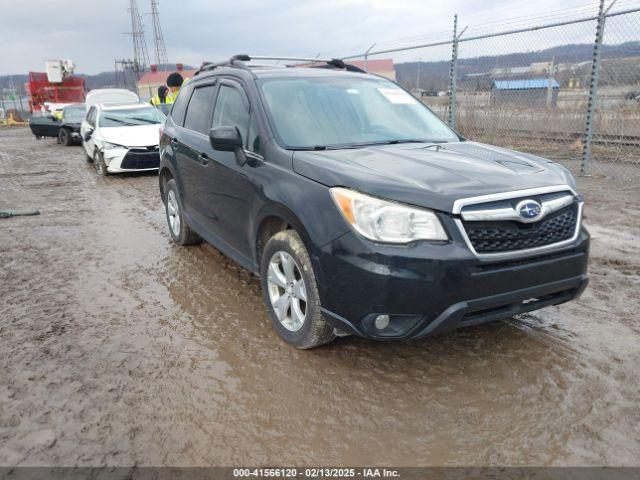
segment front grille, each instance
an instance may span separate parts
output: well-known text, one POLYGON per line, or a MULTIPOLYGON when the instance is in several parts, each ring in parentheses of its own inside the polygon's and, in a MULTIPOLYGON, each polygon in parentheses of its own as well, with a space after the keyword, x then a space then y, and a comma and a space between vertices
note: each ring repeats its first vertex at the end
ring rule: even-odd
POLYGON ((575 232, 578 219, 578 204, 574 203, 534 223, 523 223, 516 221, 463 221, 463 226, 472 245, 477 253, 498 253, 523 250, 549 245, 571 239, 575 232))
POLYGON ((157 148, 150 147, 145 149, 130 149, 121 162, 121 169, 144 169, 157 168, 159 167, 160 159, 159 152, 157 148))

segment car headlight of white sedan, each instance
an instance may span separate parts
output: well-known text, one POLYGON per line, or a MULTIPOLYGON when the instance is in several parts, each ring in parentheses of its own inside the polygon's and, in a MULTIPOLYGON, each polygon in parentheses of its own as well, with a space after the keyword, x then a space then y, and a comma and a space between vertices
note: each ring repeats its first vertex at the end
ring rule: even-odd
POLYGON ((123 149, 125 149, 128 147, 121 145, 112 143, 110 142, 104 141, 103 140, 102 145, 103 150, 123 149))

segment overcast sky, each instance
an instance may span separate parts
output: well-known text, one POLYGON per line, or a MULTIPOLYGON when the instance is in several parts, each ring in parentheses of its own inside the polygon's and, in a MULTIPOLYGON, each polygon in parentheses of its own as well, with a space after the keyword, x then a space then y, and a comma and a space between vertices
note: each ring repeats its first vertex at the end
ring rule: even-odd
MULTIPOLYGON (((236 53, 296 55, 323 55, 337 57, 364 50, 374 41, 383 47, 391 42, 409 37, 428 36, 427 40, 450 37, 453 14, 458 12, 461 25, 475 26, 517 18, 552 20, 574 8, 577 12, 596 11, 598 0, 493 0, 265 0, 160 0, 160 15, 169 61, 198 65, 204 60, 219 60, 236 53)), ((123 33, 130 31, 128 0, 0 0, 0 44, 2 48, 0 74, 25 73, 30 70, 43 71, 45 59, 68 58, 76 63, 78 72, 91 74, 113 69, 114 57, 132 57, 131 38, 123 33)), ((153 64, 153 44, 149 0, 137 0, 147 32, 147 46, 153 64)), ((584 38, 593 38, 592 29, 585 29, 584 38)), ((422 58, 419 53, 412 52, 413 58, 422 58)))

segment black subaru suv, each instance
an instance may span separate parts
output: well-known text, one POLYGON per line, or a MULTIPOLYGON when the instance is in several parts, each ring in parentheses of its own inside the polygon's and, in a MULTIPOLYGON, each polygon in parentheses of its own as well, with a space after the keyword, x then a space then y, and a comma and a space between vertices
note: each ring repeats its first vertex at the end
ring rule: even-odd
POLYGON ((335 60, 298 67, 248 67, 247 62, 259 58, 239 55, 226 62, 204 65, 181 90, 161 133, 160 192, 165 205, 170 237, 181 246, 206 240, 236 262, 260 276, 264 298, 275 328, 284 340, 300 348, 313 348, 346 333, 379 339, 416 338, 562 303, 578 297, 586 286, 589 236, 581 224, 583 203, 570 173, 563 166, 536 156, 465 140, 398 84, 335 60))

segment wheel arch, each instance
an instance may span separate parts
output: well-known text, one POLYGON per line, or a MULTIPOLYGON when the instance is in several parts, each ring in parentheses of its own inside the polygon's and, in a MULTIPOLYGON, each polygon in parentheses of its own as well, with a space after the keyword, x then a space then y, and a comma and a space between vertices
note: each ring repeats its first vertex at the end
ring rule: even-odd
POLYGON ((162 201, 164 202, 166 185, 172 179, 176 178, 173 171, 169 166, 165 165, 161 165, 158 178, 159 185, 159 189, 162 201))
POLYGON ((313 244, 307 231, 303 224, 293 212, 283 205, 277 204, 273 204, 264 207, 256 217, 255 226, 252 238, 253 240, 253 251, 254 257, 258 266, 260 265, 262 251, 268 240, 274 235, 280 231, 291 229, 295 230, 302 240, 313 262, 314 253, 313 244))

